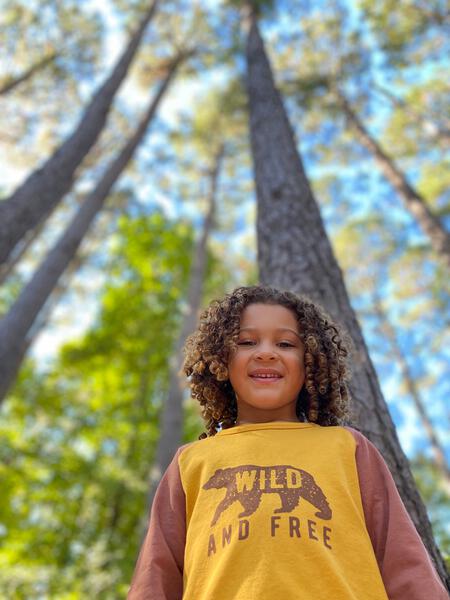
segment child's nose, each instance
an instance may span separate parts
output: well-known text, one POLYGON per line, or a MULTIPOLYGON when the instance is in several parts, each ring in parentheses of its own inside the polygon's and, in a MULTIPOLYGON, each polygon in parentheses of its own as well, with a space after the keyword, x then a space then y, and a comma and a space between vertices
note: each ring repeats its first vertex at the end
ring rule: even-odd
POLYGON ((260 360, 271 360, 276 358, 276 352, 271 348, 259 348, 256 353, 256 358, 260 360))

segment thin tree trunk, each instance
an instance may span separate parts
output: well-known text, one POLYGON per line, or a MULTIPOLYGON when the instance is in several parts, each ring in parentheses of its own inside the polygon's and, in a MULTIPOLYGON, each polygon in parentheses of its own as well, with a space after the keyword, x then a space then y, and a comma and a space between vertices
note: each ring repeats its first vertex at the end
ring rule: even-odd
POLYGON ((7 262, 0 266, 0 286, 3 285, 8 278, 12 273, 17 265, 33 243, 40 234, 44 226, 42 221, 38 226, 28 232, 21 241, 21 243, 16 246, 10 256, 8 262, 7 262))
POLYGON ((440 221, 431 211, 423 198, 408 181, 404 173, 396 166, 394 162, 384 151, 376 140, 372 137, 355 112, 342 92, 336 88, 335 92, 339 103, 347 119, 354 127, 362 144, 366 147, 373 156, 385 176, 403 200, 407 209, 415 219, 429 239, 432 247, 438 256, 440 256, 450 268, 450 235, 440 221))
POLYGON ((51 315, 55 307, 59 302, 61 298, 67 290, 68 284, 68 280, 73 273, 78 269, 81 261, 75 257, 66 270, 64 283, 58 283, 52 292, 39 313, 30 329, 15 350, 16 356, 16 361, 20 367, 24 359, 30 348, 34 343, 39 334, 47 325, 51 315))
MULTIPOLYGON (((136 395, 133 400, 133 409, 131 417, 131 422, 133 429, 129 441, 126 453, 123 459, 123 464, 129 466, 136 452, 138 441, 138 427, 139 421, 143 418, 145 402, 148 395, 150 371, 148 368, 148 361, 152 352, 152 345, 150 344, 142 356, 142 370, 136 395)), ((115 532, 124 509, 124 501, 126 498, 127 488, 123 481, 119 481, 112 501, 110 504, 111 509, 107 527, 108 535, 108 548, 112 544, 115 532)), ((105 563, 104 567, 108 566, 105 563)))
POLYGON ((55 61, 59 55, 55 50, 48 55, 43 57, 34 63, 19 76, 9 76, 6 81, 0 84, 0 95, 5 95, 13 90, 22 83, 28 80, 36 73, 55 61))
POLYGON ((196 246, 190 276, 187 297, 187 303, 180 334, 176 342, 173 354, 170 361, 168 394, 162 410, 161 419, 160 433, 156 451, 156 457, 152 469, 148 500, 148 506, 150 510, 156 488, 162 474, 169 464, 182 441, 183 423, 183 385, 179 374, 183 360, 183 348, 186 338, 194 331, 201 304, 206 268, 208 242, 215 218, 218 181, 224 154, 224 145, 222 144, 215 155, 209 177, 210 187, 207 199, 208 206, 200 237, 196 246))
POLYGON ((271 69, 257 25, 256 18, 250 6, 245 23, 248 27, 247 50, 247 84, 249 100, 251 142, 258 206, 257 226, 259 270, 262 283, 304 294, 321 304, 338 323, 342 323, 352 338, 355 346, 351 391, 354 401, 354 420, 363 433, 377 445, 389 465, 406 506, 430 553, 442 578, 446 580, 446 570, 440 553, 435 544, 427 514, 416 487, 406 458, 400 446, 394 425, 385 402, 357 320, 349 300, 341 271, 335 258, 322 221, 320 213, 304 170, 291 127, 280 95, 275 86, 271 69))
POLYGON ((161 100, 185 55, 180 55, 170 66, 166 77, 159 87, 144 116, 135 132, 109 167, 94 190, 87 198, 78 211, 66 230, 44 260, 9 312, 0 323, 0 403, 13 381, 20 366, 20 356, 24 341, 39 312, 64 271, 74 256, 93 220, 102 207, 112 187, 129 162, 144 136, 161 100))
POLYGON ((374 295, 374 304, 375 312, 380 324, 381 330, 389 341, 396 362, 400 368, 403 380, 415 406, 424 430, 428 438, 434 458, 434 461, 443 478, 447 490, 450 490, 450 470, 446 460, 445 453, 436 433, 435 429, 426 411, 425 406, 420 393, 410 369, 408 362, 401 348, 394 328, 389 321, 387 316, 383 308, 381 300, 376 292, 374 295))
POLYGON ((70 136, 43 165, 28 176, 15 192, 0 204, 0 264, 6 260, 14 247, 29 229, 33 228, 44 219, 72 186, 75 171, 96 141, 104 126, 116 92, 124 79, 141 41, 145 30, 156 10, 159 0, 154 0, 152 4, 109 77, 95 93, 75 130, 70 136))
MULTIPOLYGON (((8 261, 2 265, 0 265, 0 286, 4 284, 13 273, 15 271, 16 267, 28 251, 35 241, 40 235, 46 225, 47 221, 43 221, 36 227, 25 234, 24 238, 18 243, 9 257, 8 261)), ((74 202, 80 204, 81 200, 81 197, 77 197, 74 202)))
POLYGON ((55 309, 63 296, 68 290, 72 276, 79 270, 85 258, 80 256, 75 255, 51 293, 43 307, 36 318, 25 339, 24 355, 35 342, 40 333, 46 328, 55 309))
POLYGON ((68 281, 73 273, 78 270, 81 260, 75 257, 68 267, 65 274, 65 280, 63 283, 59 282, 51 293, 27 334, 22 340, 20 345, 17 346, 16 355, 16 359, 20 367, 26 355, 40 333, 48 324, 49 320, 54 309, 68 288, 68 281))

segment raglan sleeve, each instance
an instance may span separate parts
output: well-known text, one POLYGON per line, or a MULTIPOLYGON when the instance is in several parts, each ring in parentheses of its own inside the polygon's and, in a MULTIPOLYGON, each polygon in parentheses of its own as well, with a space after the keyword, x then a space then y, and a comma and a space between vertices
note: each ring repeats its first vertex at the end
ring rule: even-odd
POLYGON ((366 524, 389 600, 448 600, 449 596, 436 572, 431 560, 401 499, 391 474, 382 456, 373 444, 358 431, 348 428, 354 436, 356 443, 356 463, 366 524))
POLYGON ((183 570, 186 533, 185 496, 181 480, 179 468, 179 457, 185 446, 182 446, 177 452, 162 478, 155 494, 152 506, 148 530, 139 554, 130 588, 126 600, 181 600, 183 593, 183 570))

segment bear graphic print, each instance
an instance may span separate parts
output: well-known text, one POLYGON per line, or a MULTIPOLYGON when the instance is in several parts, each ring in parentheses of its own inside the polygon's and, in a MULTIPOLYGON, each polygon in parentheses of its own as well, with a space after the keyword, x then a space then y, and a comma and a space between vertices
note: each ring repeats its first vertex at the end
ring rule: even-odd
MULTIPOLYGON (((327 522, 332 518, 332 511, 325 494, 312 475, 305 470, 289 465, 263 466, 248 464, 233 467, 217 469, 202 487, 205 491, 225 489, 225 494, 216 507, 209 526, 223 525, 222 540, 231 538, 232 524, 225 525, 228 509, 237 502, 243 509, 238 515, 238 539, 243 540, 249 536, 251 519, 245 519, 252 516, 259 508, 265 494, 276 494, 279 498, 279 506, 273 509, 273 513, 270 519, 270 532, 273 537, 280 527, 281 516, 289 515, 287 525, 290 537, 301 537, 300 528, 300 519, 296 516, 290 516, 297 507, 301 510, 300 501, 306 501, 316 509, 315 517, 327 522)), ((319 536, 325 548, 332 549, 329 543, 331 528, 323 526, 320 534, 318 524, 309 518, 304 524, 306 535, 310 539, 319 541, 319 536)), ((211 534, 209 543, 208 556, 216 553, 215 535, 211 534)))

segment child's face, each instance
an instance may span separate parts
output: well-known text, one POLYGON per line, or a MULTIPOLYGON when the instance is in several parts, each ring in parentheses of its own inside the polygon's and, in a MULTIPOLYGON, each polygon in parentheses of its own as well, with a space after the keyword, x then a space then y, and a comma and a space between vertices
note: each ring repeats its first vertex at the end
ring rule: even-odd
POLYGON ((238 423, 249 422, 263 422, 279 420, 299 421, 296 415, 296 401, 305 379, 304 356, 304 347, 300 338, 296 318, 293 312, 281 305, 251 304, 245 308, 241 315, 240 330, 237 347, 231 356, 228 364, 229 378, 237 397, 238 423))

